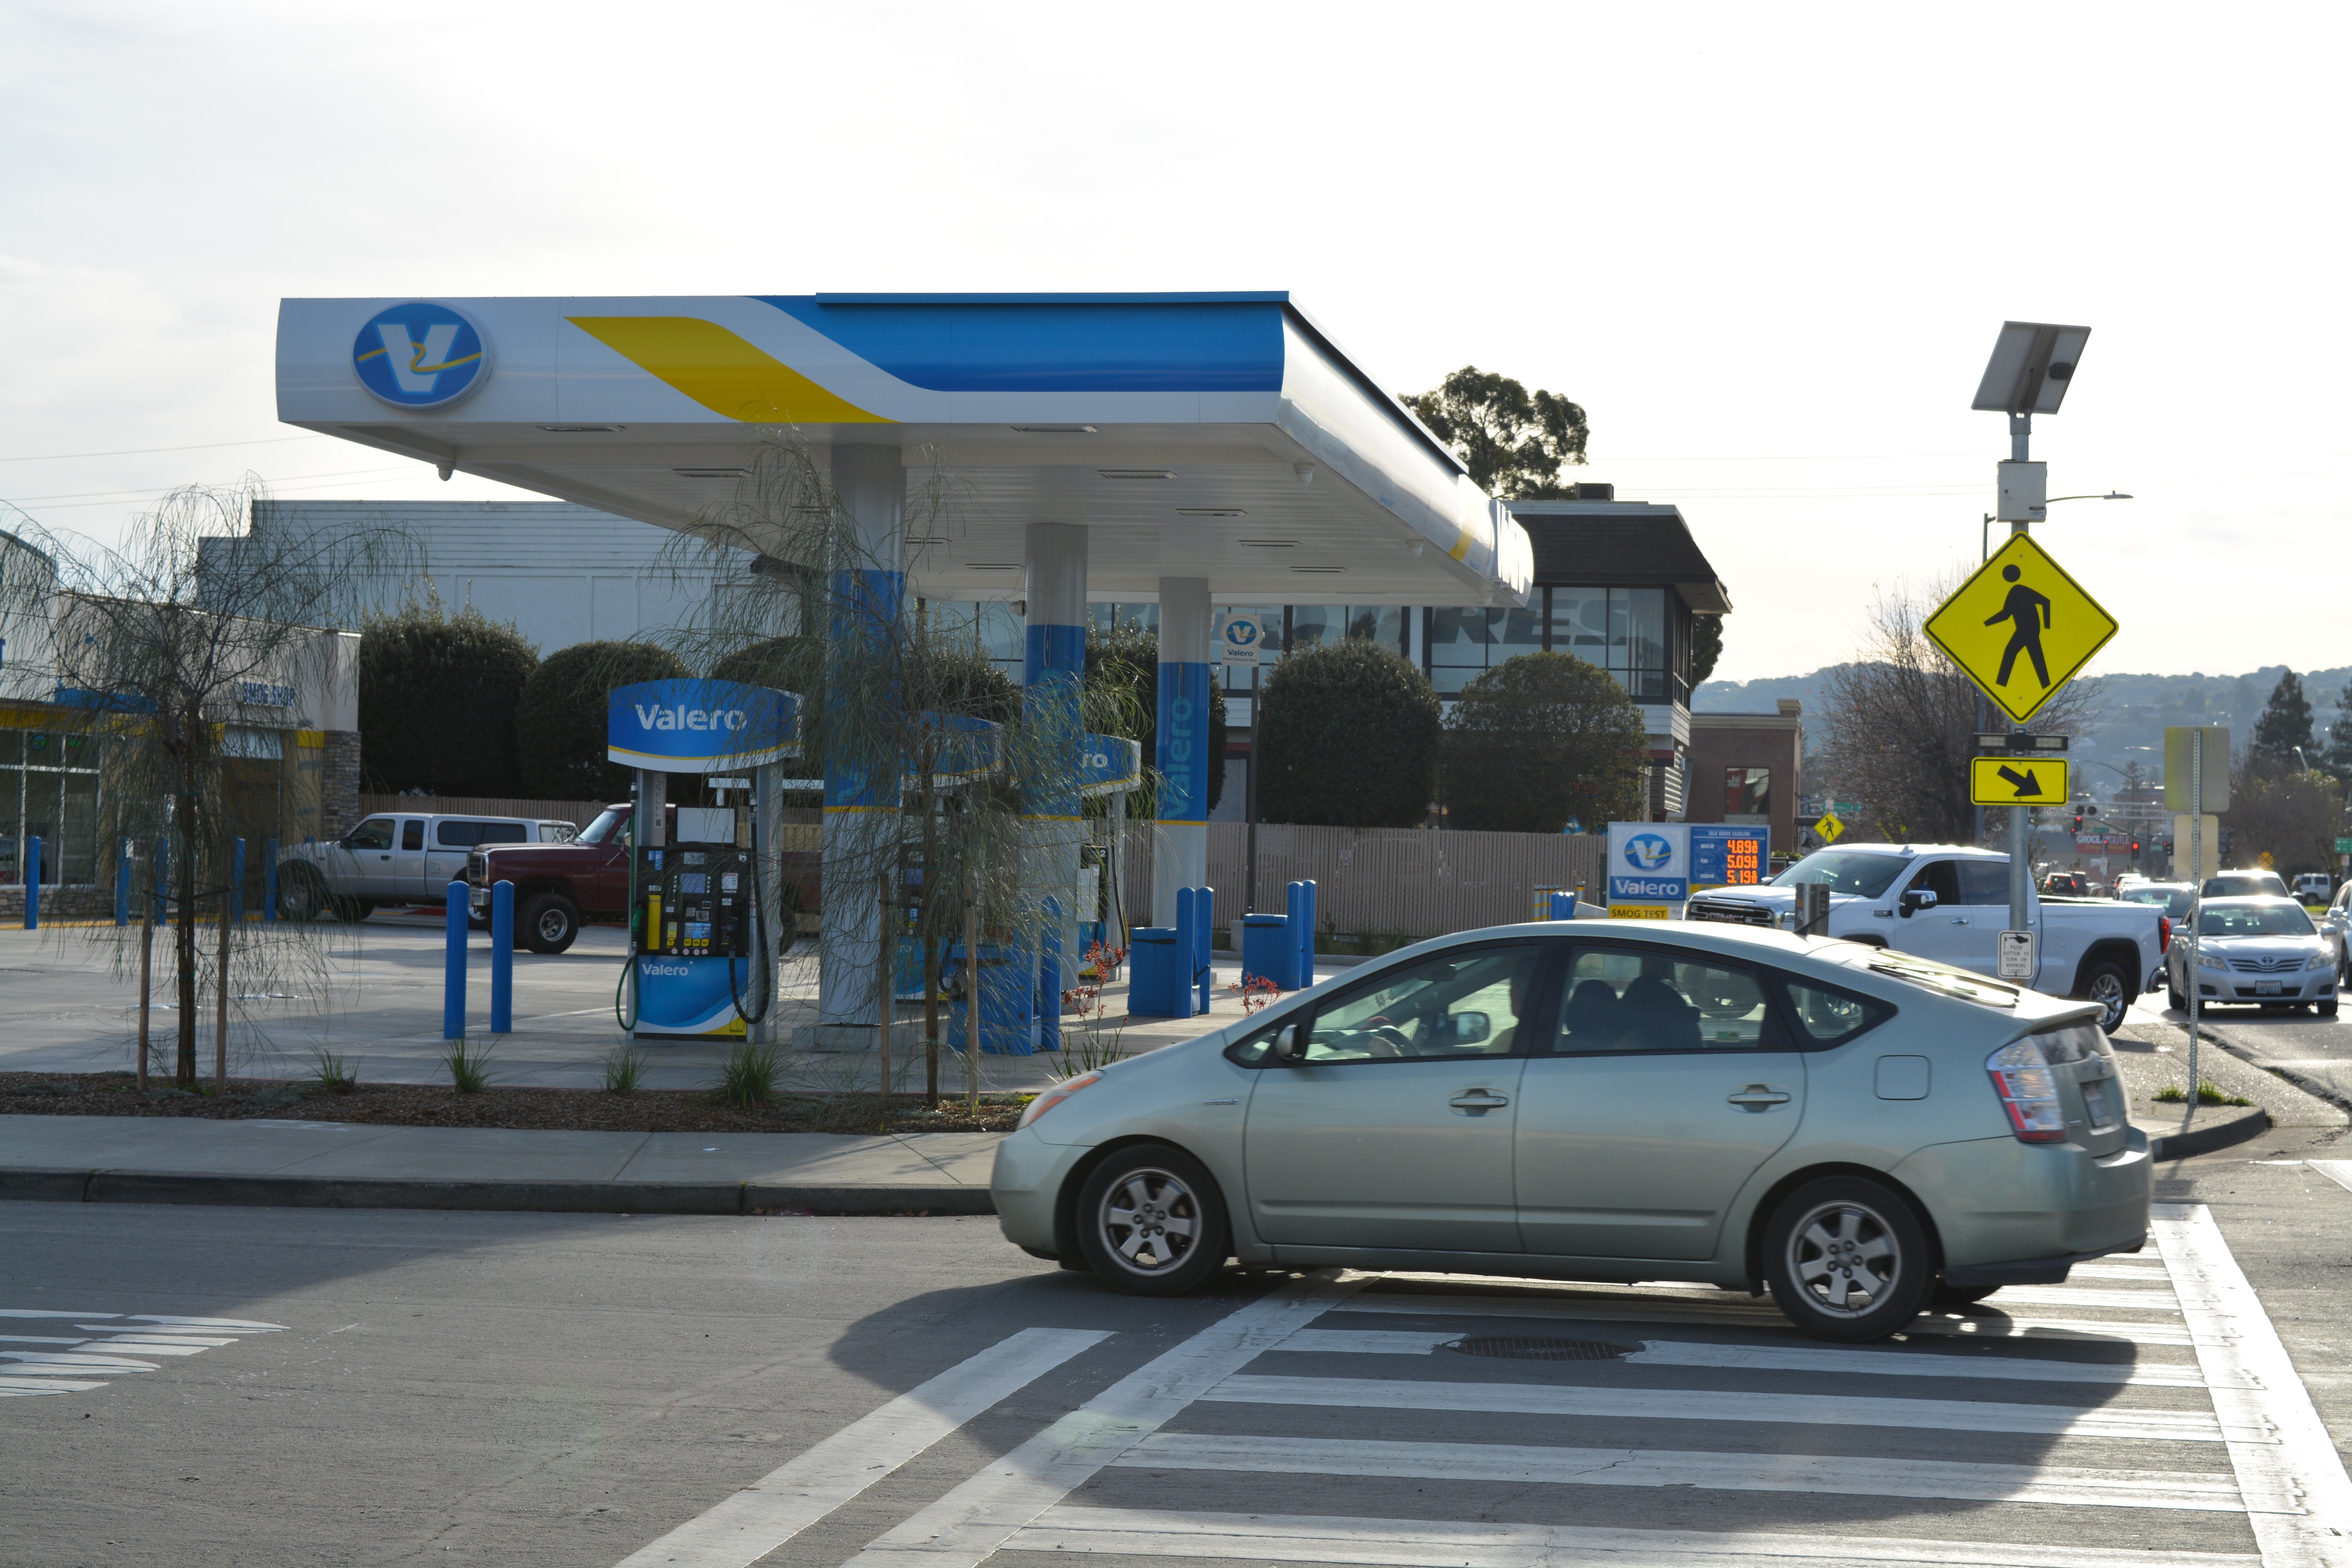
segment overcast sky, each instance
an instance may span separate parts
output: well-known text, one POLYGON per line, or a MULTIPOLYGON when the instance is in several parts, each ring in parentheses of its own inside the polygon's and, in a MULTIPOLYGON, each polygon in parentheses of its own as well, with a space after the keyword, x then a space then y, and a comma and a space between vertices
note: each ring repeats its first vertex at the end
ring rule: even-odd
POLYGON ((1683 507, 1735 602, 1719 677, 1792 675, 1848 656, 1873 597, 1973 563, 2005 430, 1967 406, 2000 320, 2081 321, 2095 329, 2064 410, 2035 433, 2054 494, 2122 489, 2137 500, 2056 506, 2042 541, 2123 623, 2092 669, 2209 672, 2352 663, 2347 489, 2344 10, 2319 6, 1232 5, 0 5, 0 492, 49 524, 110 537, 163 486, 258 471, 284 497, 454 498, 515 494, 274 423, 271 338, 280 296, 1286 289, 1391 389, 1420 390, 1467 362, 1572 396, 1590 411, 1593 479, 1683 507))

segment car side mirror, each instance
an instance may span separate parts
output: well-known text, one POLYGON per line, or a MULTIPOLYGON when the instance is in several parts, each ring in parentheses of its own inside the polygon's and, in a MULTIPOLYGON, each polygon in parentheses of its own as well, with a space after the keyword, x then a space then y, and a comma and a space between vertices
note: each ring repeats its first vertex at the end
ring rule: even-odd
POLYGON ((1935 907, 1938 901, 1937 894, 1931 889, 1916 889, 1905 890, 1899 901, 1899 911, 1904 918, 1909 918, 1920 910, 1935 907))
POLYGON ((1277 1031, 1270 1044, 1267 1055, 1268 1061, 1275 1065, 1286 1067, 1304 1064, 1305 1058, 1305 1042, 1296 1023, 1286 1025, 1277 1031))
POLYGON ((1451 1021, 1455 1043, 1463 1045, 1477 1044, 1489 1038, 1492 1033, 1491 1016, 1484 1012, 1466 1011, 1452 1015, 1451 1021))

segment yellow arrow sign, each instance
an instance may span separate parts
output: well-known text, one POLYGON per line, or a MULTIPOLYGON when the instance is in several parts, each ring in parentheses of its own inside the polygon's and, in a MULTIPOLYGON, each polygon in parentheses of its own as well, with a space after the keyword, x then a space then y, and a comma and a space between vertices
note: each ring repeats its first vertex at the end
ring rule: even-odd
POLYGON ((1926 632, 2013 721, 2030 720, 2117 631, 2117 623, 2027 534, 2014 534, 1923 625, 1926 632))
POLYGON ((2070 799, 2069 766, 2065 760, 2042 757, 2015 757, 1994 755, 1973 758, 1970 769, 1970 802, 1975 805, 2064 805, 2070 799))

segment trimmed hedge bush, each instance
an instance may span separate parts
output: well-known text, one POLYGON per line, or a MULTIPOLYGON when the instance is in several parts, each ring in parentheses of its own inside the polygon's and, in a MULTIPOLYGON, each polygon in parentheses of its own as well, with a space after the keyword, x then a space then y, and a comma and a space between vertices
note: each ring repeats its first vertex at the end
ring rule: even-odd
POLYGON ((523 688, 513 724, 521 753, 522 795, 543 799, 625 799, 632 780, 631 770, 606 762, 608 700, 612 689, 638 682, 688 677, 692 672, 669 650, 643 642, 593 641, 561 649, 542 661, 523 688))
POLYGON ((1267 822, 1349 826, 1414 826, 1425 821, 1434 785, 1442 730, 1438 700, 1423 672, 1391 648, 1351 637, 1288 654, 1265 673, 1257 736, 1262 760, 1258 788, 1259 814, 1267 822))
POLYGON ((362 630, 358 682, 358 720, 362 737, 363 788, 374 794, 418 790, 436 795, 508 797, 520 795, 516 706, 538 663, 536 649, 509 624, 493 623, 470 606, 452 617, 435 601, 394 616, 370 619, 362 630))
POLYGON ((1559 833, 1572 816, 1592 832, 1607 821, 1640 819, 1647 741, 1640 712, 1622 688, 1602 669, 1565 653, 1530 653, 1508 658, 1464 688, 1446 726, 1444 795, 1449 826, 1467 830, 1559 833))

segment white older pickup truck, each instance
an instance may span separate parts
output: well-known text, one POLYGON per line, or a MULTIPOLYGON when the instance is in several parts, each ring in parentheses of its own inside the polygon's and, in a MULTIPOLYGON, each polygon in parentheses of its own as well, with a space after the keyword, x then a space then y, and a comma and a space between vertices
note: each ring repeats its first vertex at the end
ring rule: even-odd
MULTIPOLYGON (((1693 895, 1685 906, 1686 919, 1789 928, 1798 885, 1824 884, 1831 888, 1830 936, 1901 951, 1995 977, 1999 933, 2009 927, 2007 856, 1971 847, 1857 844, 1816 851, 1761 886, 1712 889, 1693 895)), ((2111 1032, 2120 1026, 2129 1003, 2161 967, 2170 934, 2161 906, 2090 900, 2047 900, 2029 895, 2028 925, 2037 933, 2035 989, 2095 1001, 2103 1007, 2102 1025, 2111 1032)))

